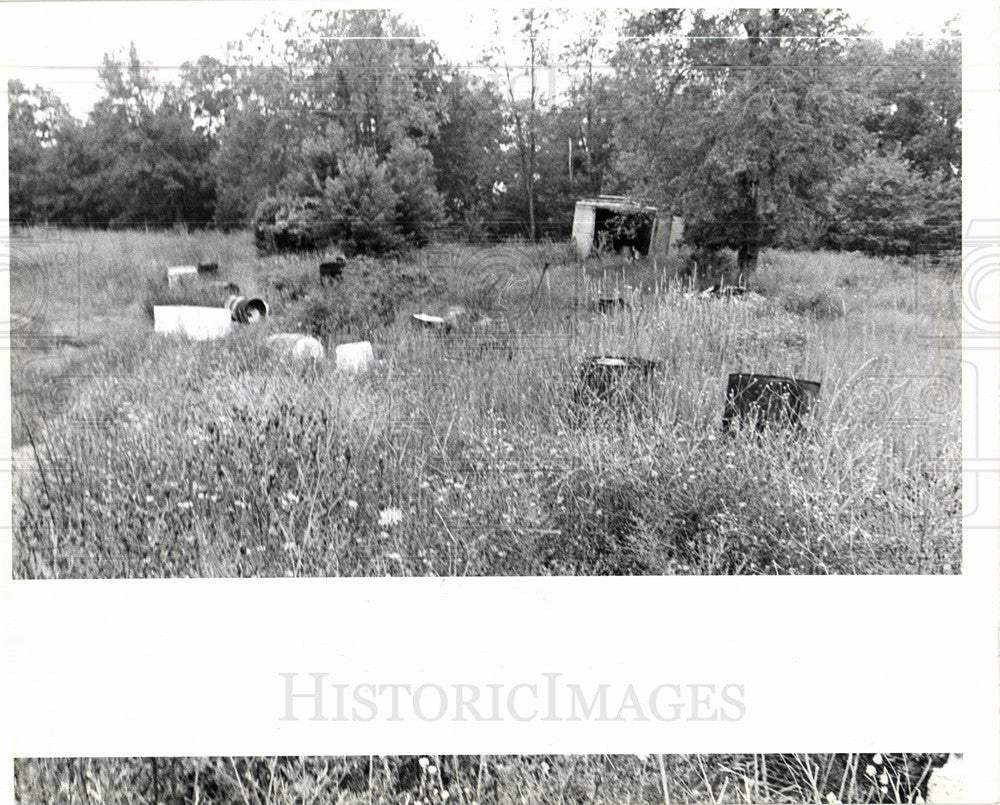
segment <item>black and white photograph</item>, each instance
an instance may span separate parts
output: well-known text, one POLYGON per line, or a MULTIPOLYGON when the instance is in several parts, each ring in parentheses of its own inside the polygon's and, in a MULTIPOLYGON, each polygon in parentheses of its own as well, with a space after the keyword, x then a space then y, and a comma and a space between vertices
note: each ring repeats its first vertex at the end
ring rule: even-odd
POLYGON ((481 805, 580 803, 611 805, 696 805, 722 803, 816 803, 822 805, 865 803, 962 803, 962 755, 917 753, 844 753, 840 754, 618 755, 410 756, 129 758, 20 758, 15 761, 16 792, 19 803, 54 805, 76 802, 129 803, 242 803, 246 805, 287 805, 305 803, 408 805, 415 803, 474 803, 481 805))
POLYGON ((828 9, 483 9, 456 15, 400 10, 228 5, 149 52, 95 30, 86 68, 44 69, 46 50, 8 80, 14 577, 21 579, 457 576, 922 575, 962 573, 961 395, 962 49, 957 20, 945 7, 917 21, 828 9))
POLYGON ((0 65, 8 115, 0 255, 1 354, 11 382, 2 442, 0 606, 0 801, 64 805, 292 805, 717 805, 988 802, 1000 798, 1000 558, 998 554, 1000 327, 1000 61, 1000 8, 922 2, 791 8, 406 3, 383 8, 354 3, 247 0, 0 1, 0 65))

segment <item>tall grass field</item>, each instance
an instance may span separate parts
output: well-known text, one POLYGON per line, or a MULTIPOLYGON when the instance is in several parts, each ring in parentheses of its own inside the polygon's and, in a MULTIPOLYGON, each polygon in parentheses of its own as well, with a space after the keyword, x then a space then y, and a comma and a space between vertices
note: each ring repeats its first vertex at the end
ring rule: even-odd
POLYGON ((20 578, 616 574, 932 574, 961 572, 960 355, 944 338, 958 328, 960 281, 957 266, 829 253, 766 252, 743 298, 702 297, 672 267, 610 258, 579 263, 566 243, 431 246, 398 259, 351 259, 339 279, 320 284, 317 255, 260 257, 249 233, 35 230, 14 231, 11 263, 13 440, 15 451, 15 573, 20 578), (220 305, 211 289, 168 289, 166 267, 202 260, 219 262, 219 277, 267 300, 272 315, 214 342, 192 342, 153 333, 152 306, 172 302, 220 305), (822 382, 820 395, 802 428, 720 430, 728 375, 737 371, 781 375, 822 382), (636 356, 660 362, 651 383, 633 404, 605 405, 580 402, 581 360, 594 355, 636 356), (322 360, 296 361, 268 350, 267 335, 278 332, 302 332, 320 338, 328 351, 322 360), (332 354, 337 343, 371 340, 377 363, 359 375, 337 370, 332 354), (458 305, 463 322, 447 335, 418 327, 410 313, 442 314, 458 305), (623 300, 601 313, 598 298, 623 300))
POLYGON ((947 755, 870 753, 866 754, 673 755, 367 756, 342 757, 86 758, 17 759, 14 765, 16 798, 23 805, 74 803, 239 803, 243 805, 283 805, 293 803, 324 803, 398 805, 521 805, 525 804, 690 805, 709 803, 813 803, 820 805, 859 803, 913 803, 956 800, 934 799, 947 755))

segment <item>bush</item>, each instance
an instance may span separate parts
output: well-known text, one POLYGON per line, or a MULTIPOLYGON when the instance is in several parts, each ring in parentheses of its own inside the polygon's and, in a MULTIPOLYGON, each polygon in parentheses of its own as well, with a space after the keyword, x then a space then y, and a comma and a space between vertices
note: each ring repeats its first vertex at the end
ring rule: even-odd
POLYGON ((325 248, 330 245, 334 230, 328 208, 320 199, 297 196, 267 197, 256 209, 253 220, 255 242, 259 250, 266 253, 315 250, 325 248))
POLYGON ((861 162, 848 170, 832 190, 833 224, 827 236, 827 244, 838 249, 864 252, 871 255, 909 255, 929 251, 934 252, 957 247, 960 237, 961 215, 959 183, 940 176, 925 177, 914 169, 897 151, 886 155, 870 154, 861 162))

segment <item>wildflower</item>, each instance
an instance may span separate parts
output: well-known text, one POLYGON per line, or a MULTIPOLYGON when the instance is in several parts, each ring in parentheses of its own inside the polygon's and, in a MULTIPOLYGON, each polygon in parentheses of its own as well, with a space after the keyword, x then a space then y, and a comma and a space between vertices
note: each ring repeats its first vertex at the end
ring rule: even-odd
POLYGON ((839 802, 836 796, 831 792, 826 795, 826 801, 832 805, 834 805, 839 802))
POLYGON ((876 765, 876 766, 881 765, 883 761, 883 757, 881 753, 876 753, 872 759, 872 763, 876 765))
POLYGON ((192 508, 194 504, 190 501, 182 501, 177 504, 178 508, 185 510, 192 508))
POLYGON ((436 774, 437 770, 436 766, 432 765, 429 765, 426 769, 427 775, 432 776, 436 774))
POLYGON ((418 762, 422 769, 426 769, 429 764, 429 759, 426 757, 421 757, 418 762))
POLYGON ((356 501, 352 499, 347 501, 347 507, 353 511, 355 511, 358 509, 359 505, 356 501))
POLYGON ((299 503, 299 497, 295 494, 289 491, 290 492, 286 492, 285 497, 290 503, 299 503))
POLYGON ((391 527, 400 523, 404 517, 403 512, 399 509, 394 507, 390 507, 380 511, 378 522, 381 527, 391 527))
POLYGON ((296 544, 292 541, 288 541, 283 545, 283 550, 287 552, 292 553, 296 550, 296 544))
POLYGON ((879 777, 879 781, 880 785, 884 787, 888 785, 889 779, 887 772, 884 769, 879 777))
POLYGON ((877 773, 875 768, 872 764, 868 764, 865 769, 865 776, 875 777, 877 773))
POLYGON ((146 503, 152 503, 154 502, 154 498, 152 496, 148 495, 145 498, 146 503))
POLYGON ((400 554, 395 552, 386 554, 386 558, 392 560, 401 562, 402 558, 400 554))

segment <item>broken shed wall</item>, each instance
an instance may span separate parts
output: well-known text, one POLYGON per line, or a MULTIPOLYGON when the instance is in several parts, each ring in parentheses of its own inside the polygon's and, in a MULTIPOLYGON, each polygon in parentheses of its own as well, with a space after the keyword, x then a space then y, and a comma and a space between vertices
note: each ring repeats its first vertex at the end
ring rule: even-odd
POLYGON ((589 255, 593 247, 596 219, 596 209, 594 205, 582 202, 578 202, 575 207, 572 236, 575 243, 578 256, 582 259, 589 255))

